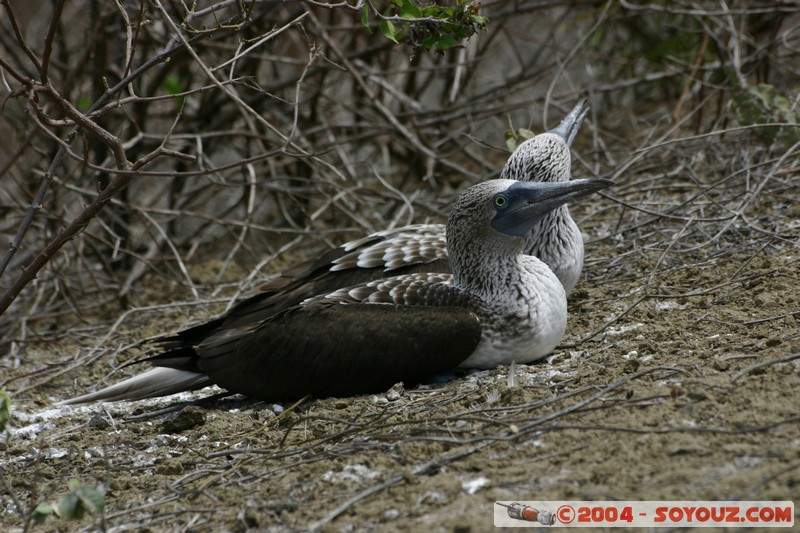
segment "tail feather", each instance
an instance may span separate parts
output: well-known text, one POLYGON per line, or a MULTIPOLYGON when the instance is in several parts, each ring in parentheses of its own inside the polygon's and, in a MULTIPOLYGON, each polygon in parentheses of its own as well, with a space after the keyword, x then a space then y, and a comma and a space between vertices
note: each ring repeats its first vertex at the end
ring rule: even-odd
POLYGON ((59 405, 69 405, 99 401, 132 401, 163 396, 196 389, 212 384, 207 376, 199 373, 162 367, 157 367, 95 392, 69 399, 59 403, 59 405))

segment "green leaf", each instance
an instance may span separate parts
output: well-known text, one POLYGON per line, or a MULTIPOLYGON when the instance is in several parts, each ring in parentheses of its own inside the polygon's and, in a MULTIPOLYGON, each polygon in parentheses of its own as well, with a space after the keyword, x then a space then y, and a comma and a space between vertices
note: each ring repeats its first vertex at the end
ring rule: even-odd
POLYGON ((422 41, 422 45, 426 50, 430 50, 435 44, 438 40, 438 35, 434 35, 426 38, 422 41))
POLYGON ((513 137, 507 137, 505 141, 509 152, 513 153, 516 149, 518 145, 517 139, 513 137))
POLYGON ((482 16, 476 15, 471 15, 470 17, 473 23, 481 27, 485 26, 488 22, 488 18, 482 16))
POLYGON ((361 19, 362 25, 366 28, 371 35, 373 33, 369 23, 369 5, 366 1, 362 6, 361 19))
POLYGON ((524 128, 520 128, 515 130, 513 129, 507 130, 504 134, 506 145, 510 152, 514 152, 520 144, 526 140, 531 138, 535 135, 533 131, 524 128))
POLYGON ((185 91, 180 81, 180 79, 177 75, 171 74, 165 78, 164 83, 164 87, 169 94, 179 94, 185 91))
POLYGON ((81 501, 75 492, 68 492, 60 497, 55 512, 61 517, 67 519, 79 519, 83 517, 84 511, 81 501))
POLYGON ((436 45, 439 50, 446 50, 453 47, 458 45, 458 41, 449 35, 444 35, 437 41, 436 45))
POLYGON ((458 39, 462 39, 470 37, 471 31, 469 27, 463 26, 457 26, 453 28, 453 33, 458 39))
POLYGON ((392 22, 388 20, 381 20, 379 27, 382 34, 387 38, 399 45, 398 37, 398 33, 396 28, 392 22))
POLYGON ((104 510, 105 506, 104 496, 98 488, 98 487, 90 485, 83 485, 76 490, 76 494, 83 503, 84 506, 102 514, 104 510))
POLYGON ((38 504, 34 510, 33 515, 33 520, 35 524, 39 525, 43 523, 49 515, 53 514, 54 510, 52 506, 47 503, 43 502, 38 504))
POLYGON ((77 102, 76 106, 79 111, 83 112, 87 110, 91 107, 91 101, 87 98, 79 98, 77 102))
POLYGON ((519 128, 516 133, 520 137, 525 140, 527 140, 535 136, 535 133, 531 130, 524 128, 519 128))
POLYGON ((401 16, 405 18, 422 18, 422 12, 417 5, 416 5, 409 0, 402 0, 401 16))
POLYGON ((6 426, 11 419, 11 403, 10 396, 6 393, 4 391, 0 391, 0 431, 5 430, 6 426))

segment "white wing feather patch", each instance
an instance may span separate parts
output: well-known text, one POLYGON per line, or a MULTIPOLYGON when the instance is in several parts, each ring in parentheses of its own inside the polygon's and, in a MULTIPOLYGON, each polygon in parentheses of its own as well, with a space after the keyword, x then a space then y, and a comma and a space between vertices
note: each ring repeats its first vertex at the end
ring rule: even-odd
POLYGON ((408 296, 424 283, 451 283, 453 275, 446 273, 415 273, 397 276, 381 280, 377 280, 361 285, 339 289, 326 295, 314 296, 303 301, 300 305, 304 306, 313 304, 326 303, 408 303, 408 296))
POLYGON ((444 225, 432 225, 411 226, 395 230, 380 232, 366 238, 350 242, 342 246, 346 254, 334 260, 330 268, 332 272, 350 269, 354 267, 367 268, 377 268, 381 267, 388 271, 404 267, 411 264, 426 263, 446 257, 446 243, 444 225))

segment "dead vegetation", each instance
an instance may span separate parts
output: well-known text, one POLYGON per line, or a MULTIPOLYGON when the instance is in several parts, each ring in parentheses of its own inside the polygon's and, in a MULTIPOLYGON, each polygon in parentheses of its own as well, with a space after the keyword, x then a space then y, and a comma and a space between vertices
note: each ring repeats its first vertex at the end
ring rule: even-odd
POLYGON ((20 530, 32 527, 36 505, 66 493, 69 478, 102 488, 106 510, 77 520, 46 518, 50 529, 184 529, 241 530, 415 528, 489 530, 494 499, 798 499, 800 482, 798 398, 800 189, 798 185, 800 8, 789 2, 481 2, 489 24, 462 44, 439 53, 394 43, 379 33, 379 12, 370 12, 373 35, 361 23, 360 2, 209 2, 190 6, 178 2, 3 3, 0 61, 4 96, 0 174, 0 231, 11 245, 0 262, 0 388, 12 394, 13 432, 2 445, 2 522, 20 530), (182 409, 185 399, 50 413, 51 403, 130 370, 113 371, 143 353, 150 338, 218 312, 261 278, 348 237, 413 221, 442 221, 455 190, 497 175, 507 155, 506 140, 518 127, 541 132, 584 94, 593 110, 574 147, 573 176, 608 176, 617 183, 604 197, 573 209, 588 239, 586 276, 572 297, 568 338, 547 364, 459 375, 448 383, 354 399, 312 400, 281 408, 230 400, 182 409))

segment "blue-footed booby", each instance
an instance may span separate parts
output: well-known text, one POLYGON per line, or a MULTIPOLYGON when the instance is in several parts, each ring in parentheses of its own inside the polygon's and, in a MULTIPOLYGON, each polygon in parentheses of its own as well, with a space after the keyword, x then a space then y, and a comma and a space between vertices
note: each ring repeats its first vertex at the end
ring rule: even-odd
MULTIPOLYGON (((206 337, 211 329, 223 327, 237 327, 258 321, 298 304, 309 297, 330 293, 339 288, 397 275, 419 272, 450 272, 446 242, 446 227, 442 224, 420 224, 378 232, 344 244, 329 251, 318 258, 299 264, 265 283, 234 306, 228 314, 212 322, 188 329, 180 334, 184 342, 189 343, 206 337)), ((587 101, 583 98, 555 128, 526 140, 513 153, 502 170, 501 178, 529 182, 565 182, 570 180, 570 147, 588 113, 587 101)), ((584 258, 583 238, 566 205, 562 205, 549 213, 534 225, 524 244, 524 253, 539 258, 549 266, 562 283, 568 297, 580 277, 584 258)))
MULTIPOLYGON (((344 244, 322 256, 288 271, 264 286, 265 293, 270 295, 278 292, 285 297, 288 293, 302 288, 304 296, 322 293, 314 291, 314 286, 328 290, 343 286, 345 280, 361 281, 411 271, 449 272, 444 224, 421 224, 383 231, 344 244)), ((555 129, 535 136, 521 143, 511 155, 502 170, 500 178, 536 182, 563 182, 571 179, 571 163, 570 148, 588 113, 587 99, 581 99, 555 129)), ((550 213, 534 226, 526 240, 524 253, 538 257, 550 267, 562 283, 568 296, 580 278, 584 257, 584 243, 579 228, 570 215, 567 205, 563 205, 550 213)))
POLYGON ((276 314, 234 326, 223 324, 168 339, 165 352, 140 362, 150 362, 155 368, 99 391, 69 400, 64 404, 98 401, 132 400, 165 395, 216 383, 229 391, 268 401, 293 400, 310 394, 317 397, 342 396, 383 391, 400 381, 410 386, 456 366, 487 367, 514 362, 527 363, 546 356, 557 344, 565 332, 567 316, 566 294, 557 277, 541 260, 523 253, 527 235, 542 218, 565 203, 611 185, 609 180, 591 179, 552 183, 536 183, 499 179, 472 186, 458 196, 448 217, 446 237, 451 273, 411 273, 370 281, 311 297, 276 314))
MULTIPOLYGON (((502 171, 500 178, 544 182, 563 182, 571 179, 571 165, 570 148, 589 110, 583 98, 554 130, 532 137, 519 145, 507 162, 502 171)), ((584 244, 582 235, 577 225, 571 216, 567 205, 562 205, 549 213, 537 224, 533 227, 526 240, 525 253, 537 257, 550 267, 564 286, 565 292, 569 296, 580 278, 584 261, 584 244)))

